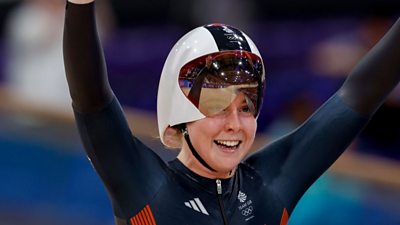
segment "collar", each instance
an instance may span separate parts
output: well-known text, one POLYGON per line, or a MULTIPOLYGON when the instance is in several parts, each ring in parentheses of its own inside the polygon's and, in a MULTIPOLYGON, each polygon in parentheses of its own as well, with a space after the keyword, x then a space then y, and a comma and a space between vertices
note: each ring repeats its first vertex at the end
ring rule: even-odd
MULTIPOLYGON (((195 173, 188 168, 180 161, 177 158, 169 162, 169 166, 176 175, 192 182, 185 182, 192 186, 193 185, 199 187, 207 192, 211 194, 217 194, 217 187, 216 180, 218 179, 213 179, 201 176, 195 173)), ((228 195, 235 191, 239 186, 240 167, 239 165, 233 176, 229 178, 224 179, 220 179, 222 186, 222 191, 223 195, 228 195)))

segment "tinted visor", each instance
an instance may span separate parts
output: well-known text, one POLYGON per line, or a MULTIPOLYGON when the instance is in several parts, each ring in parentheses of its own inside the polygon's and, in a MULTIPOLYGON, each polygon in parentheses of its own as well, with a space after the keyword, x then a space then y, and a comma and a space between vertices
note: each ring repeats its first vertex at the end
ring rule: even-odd
POLYGON ((239 94, 244 93, 247 109, 254 117, 258 116, 262 102, 264 83, 265 78, 263 69, 262 60, 255 54, 245 51, 225 51, 207 55, 196 59, 183 66, 179 75, 179 84, 181 89, 188 99, 206 116, 212 116, 226 109, 234 100, 239 94))

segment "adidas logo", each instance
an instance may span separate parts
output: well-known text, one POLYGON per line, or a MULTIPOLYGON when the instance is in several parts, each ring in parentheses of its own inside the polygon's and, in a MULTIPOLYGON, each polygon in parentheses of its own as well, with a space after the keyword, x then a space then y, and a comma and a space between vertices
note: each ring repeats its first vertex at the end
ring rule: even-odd
POLYGON ((187 207, 192 209, 198 212, 202 213, 206 215, 210 215, 209 214, 201 202, 199 198, 194 198, 194 200, 190 200, 189 202, 184 202, 185 206, 187 206, 187 207))

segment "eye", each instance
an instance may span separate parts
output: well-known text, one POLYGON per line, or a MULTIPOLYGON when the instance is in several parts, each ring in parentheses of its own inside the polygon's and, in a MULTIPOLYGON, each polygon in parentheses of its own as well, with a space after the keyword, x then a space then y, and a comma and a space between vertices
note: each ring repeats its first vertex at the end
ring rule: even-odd
POLYGON ((225 102, 220 99, 216 99, 215 98, 211 99, 203 99, 200 103, 199 108, 201 112, 207 116, 211 116, 220 114, 226 110, 227 106, 230 103, 225 102))
POLYGON ((246 104, 244 104, 239 108, 239 112, 246 113, 247 113, 251 114, 252 112, 251 108, 246 104))
POLYGON ((242 107, 240 109, 241 112, 250 112, 250 109, 247 105, 242 107))

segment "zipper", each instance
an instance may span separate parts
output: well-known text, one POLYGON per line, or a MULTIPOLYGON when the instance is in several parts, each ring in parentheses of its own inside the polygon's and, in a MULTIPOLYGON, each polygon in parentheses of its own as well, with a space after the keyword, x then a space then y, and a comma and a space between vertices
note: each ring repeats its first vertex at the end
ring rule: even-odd
POLYGON ((222 187, 221 180, 219 179, 216 180, 217 193, 217 197, 219 205, 220 211, 222 216, 223 222, 224 225, 228 225, 227 220, 224 209, 222 198, 222 187))

